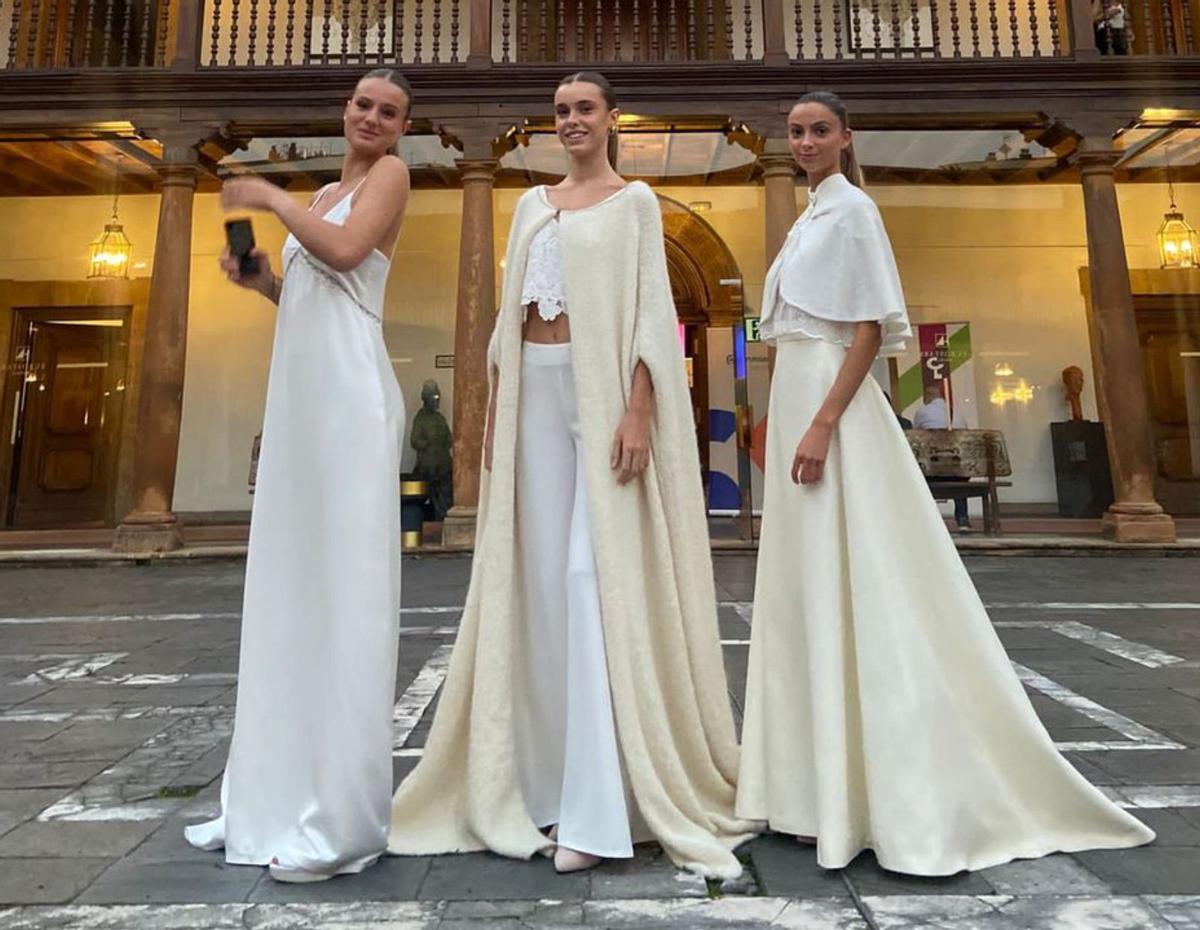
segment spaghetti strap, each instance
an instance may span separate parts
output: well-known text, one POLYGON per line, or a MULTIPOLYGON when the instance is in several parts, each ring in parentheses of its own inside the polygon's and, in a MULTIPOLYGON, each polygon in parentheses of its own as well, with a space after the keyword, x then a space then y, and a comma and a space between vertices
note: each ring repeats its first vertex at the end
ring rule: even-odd
POLYGON ((309 213, 313 211, 326 193, 330 188, 336 186, 336 184, 327 184, 318 190, 308 208, 309 213))

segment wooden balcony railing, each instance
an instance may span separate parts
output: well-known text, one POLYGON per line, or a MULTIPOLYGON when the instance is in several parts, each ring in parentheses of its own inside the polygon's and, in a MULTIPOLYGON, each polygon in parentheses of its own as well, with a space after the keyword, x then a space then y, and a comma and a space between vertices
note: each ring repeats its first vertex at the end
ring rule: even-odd
MULTIPOLYGON (((674 62, 760 62, 778 66, 794 61, 1030 59, 1095 56, 1091 0, 341 0, 0 0, 0 70, 70 70, 84 68, 262 69, 392 65, 486 67, 493 64, 560 63, 572 65, 674 62)), ((1196 26, 1200 21, 1200 0, 1124 0, 1129 55, 1174 57, 1200 54, 1196 26)))

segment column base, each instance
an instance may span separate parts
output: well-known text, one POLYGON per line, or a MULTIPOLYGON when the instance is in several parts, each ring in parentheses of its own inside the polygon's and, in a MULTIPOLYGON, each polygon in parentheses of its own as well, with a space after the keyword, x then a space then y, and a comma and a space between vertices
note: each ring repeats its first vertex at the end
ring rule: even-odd
POLYGON ((1126 513, 1110 509, 1102 517, 1102 533, 1105 538, 1116 542, 1129 543, 1171 543, 1176 541, 1176 528, 1171 516, 1161 512, 1155 514, 1139 513, 1126 513))
POLYGON ((115 530, 113 542, 113 551, 129 554, 150 554, 175 550, 181 548, 183 543, 179 522, 173 513, 139 514, 130 514, 115 530))
POLYGON ((442 525, 442 543, 445 548, 466 549, 473 549, 475 544, 477 509, 473 507, 462 507, 454 506, 447 512, 442 525))

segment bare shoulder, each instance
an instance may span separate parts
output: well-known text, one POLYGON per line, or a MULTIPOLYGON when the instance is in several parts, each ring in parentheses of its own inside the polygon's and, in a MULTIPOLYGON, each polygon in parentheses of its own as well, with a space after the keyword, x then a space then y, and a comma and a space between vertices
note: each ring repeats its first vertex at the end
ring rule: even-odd
POLYGON ((387 185, 400 185, 407 187, 409 183, 409 169, 404 160, 395 155, 389 154, 379 159, 370 169, 367 176, 370 181, 387 185))

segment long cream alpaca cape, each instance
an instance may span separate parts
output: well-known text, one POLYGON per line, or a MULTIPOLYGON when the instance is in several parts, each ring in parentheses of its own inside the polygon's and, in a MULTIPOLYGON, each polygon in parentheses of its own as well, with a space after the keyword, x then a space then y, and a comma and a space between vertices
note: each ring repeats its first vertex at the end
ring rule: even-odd
MULTIPOLYGON (((732 849, 755 833, 756 825, 734 818, 738 751, 727 691, 715 611, 715 594, 696 440, 664 250, 660 211, 651 188, 637 181, 594 207, 560 214, 566 302, 570 313, 573 367, 584 443, 588 496, 617 740, 625 767, 634 840, 657 839, 675 863, 708 878, 734 878, 742 871, 732 849), (656 414, 651 430, 651 462, 640 479, 619 487, 609 463, 610 445, 629 398, 637 361, 647 364, 655 388, 656 414)), ((430 854, 484 850, 526 859, 549 845, 526 812, 518 776, 513 731, 514 645, 522 606, 520 553, 515 543, 515 457, 521 366, 521 290, 530 240, 555 213, 536 188, 520 198, 510 234, 500 309, 489 349, 489 377, 499 377, 492 471, 483 473, 472 575, 461 625, 438 709, 422 760, 395 793, 388 849, 395 854, 430 854)))

